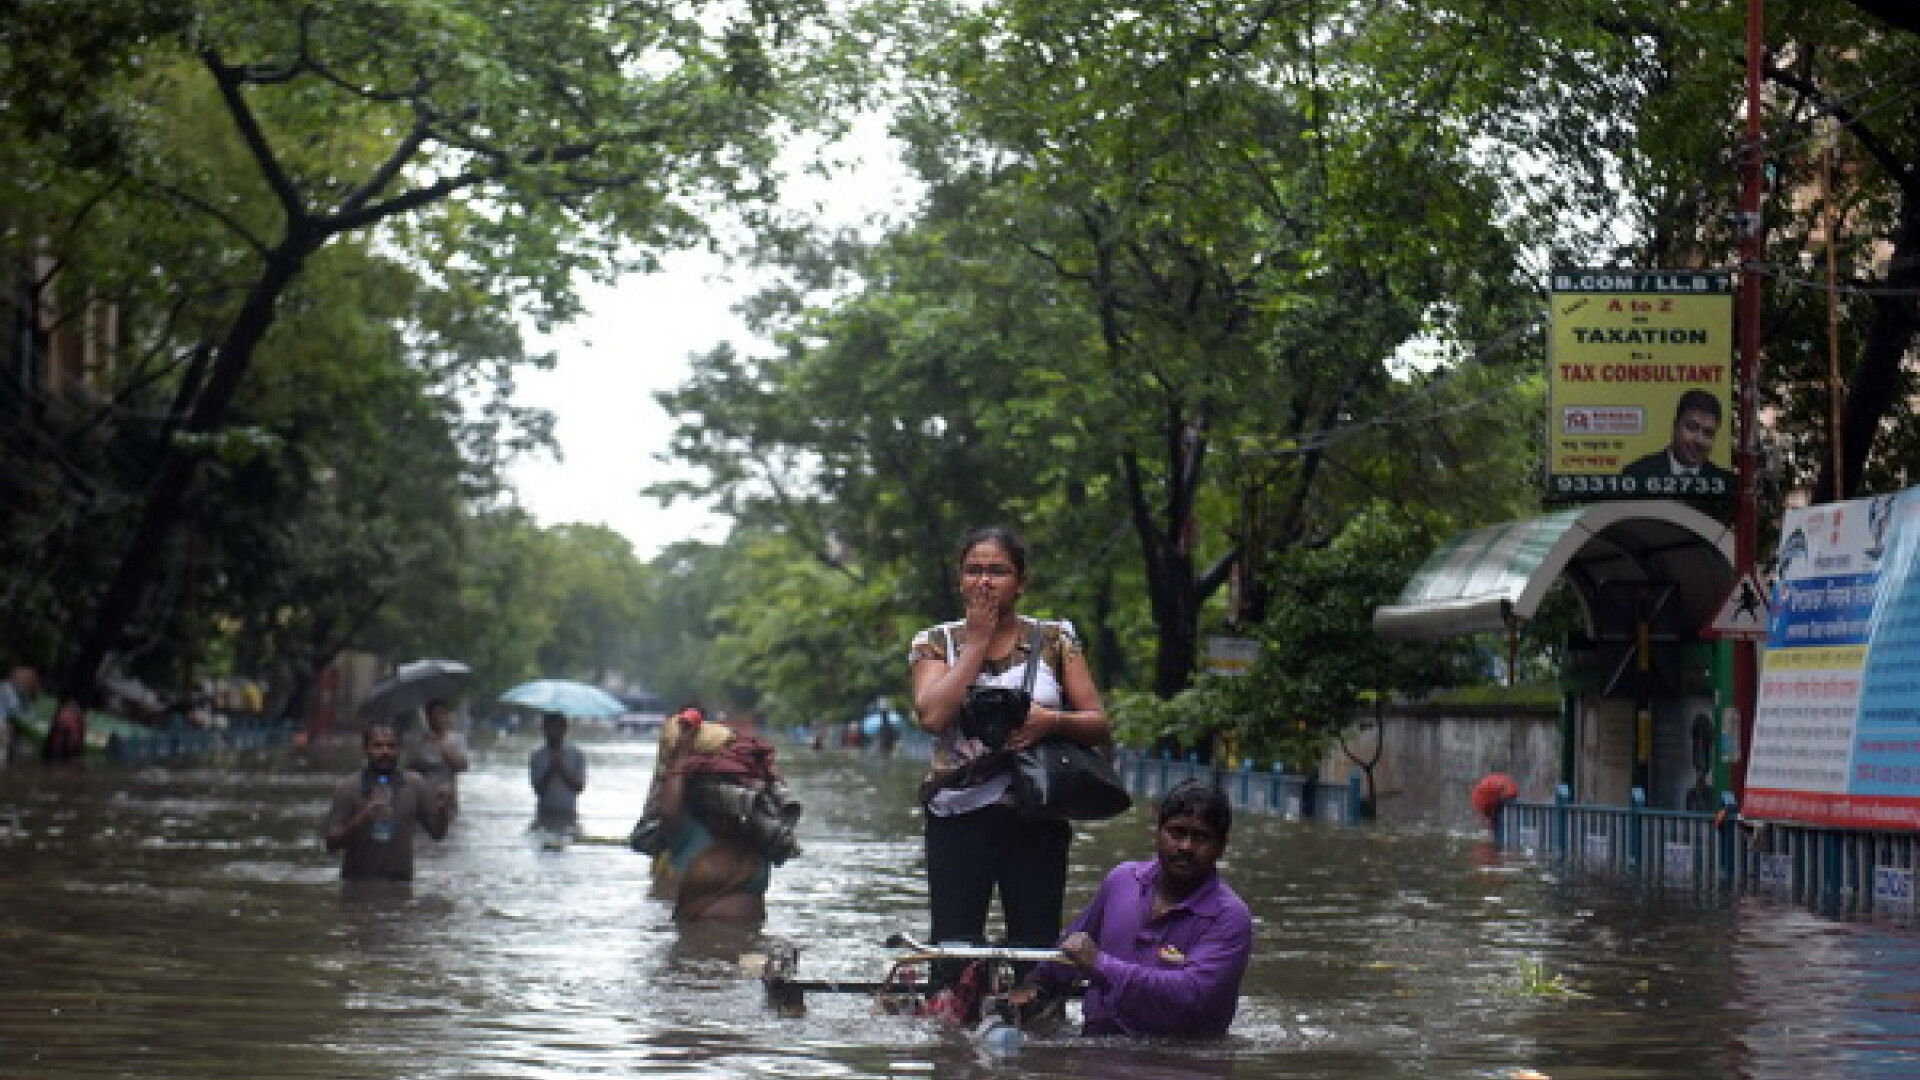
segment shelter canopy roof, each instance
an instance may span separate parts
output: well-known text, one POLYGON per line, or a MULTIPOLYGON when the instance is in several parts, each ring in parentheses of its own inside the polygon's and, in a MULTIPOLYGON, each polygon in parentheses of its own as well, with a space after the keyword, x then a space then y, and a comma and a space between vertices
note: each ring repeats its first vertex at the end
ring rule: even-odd
POLYGON ((1374 609, 1375 632, 1389 638, 1435 638, 1508 629, 1533 617, 1551 586, 1565 575, 1579 592, 1591 625, 1605 609, 1592 598, 1610 584, 1669 581, 1680 585, 1683 624, 1703 626, 1732 584, 1733 533, 1730 527, 1682 503, 1665 500, 1637 500, 1566 509, 1538 517, 1472 530, 1455 537, 1431 555, 1403 589, 1396 603, 1374 609))

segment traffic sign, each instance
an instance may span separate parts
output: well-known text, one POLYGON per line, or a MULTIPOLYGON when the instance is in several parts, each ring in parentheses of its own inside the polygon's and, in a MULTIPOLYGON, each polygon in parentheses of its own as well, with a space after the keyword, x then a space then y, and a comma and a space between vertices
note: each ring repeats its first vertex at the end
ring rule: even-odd
POLYGON ((1767 637, 1771 619, 1771 605, 1768 591, 1759 581, 1755 574, 1750 571, 1735 582, 1713 618, 1701 631, 1701 636, 1712 639, 1763 640, 1767 637))

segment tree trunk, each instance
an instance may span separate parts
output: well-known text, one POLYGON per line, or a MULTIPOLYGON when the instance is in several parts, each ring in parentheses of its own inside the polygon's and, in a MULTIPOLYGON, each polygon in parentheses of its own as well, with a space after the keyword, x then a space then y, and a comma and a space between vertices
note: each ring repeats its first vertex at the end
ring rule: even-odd
MULTIPOLYGON (((1849 378, 1842 407, 1841 427, 1843 440, 1845 492, 1858 494, 1875 439, 1886 417, 1903 393, 1903 362, 1920 334, 1920 200, 1908 195, 1902 199, 1900 221, 1894 235, 1889 275, 1871 300, 1872 317, 1861 360, 1849 378)), ((1829 456, 1824 456, 1812 499, 1816 504, 1835 500, 1836 491, 1829 456)))
POLYGON ((1193 559, 1185 541, 1191 492, 1178 468, 1169 479, 1168 507, 1171 519, 1163 525, 1155 521, 1137 460, 1129 453, 1122 460, 1134 525, 1144 556, 1150 609, 1158 636, 1152 688, 1157 695, 1167 699, 1188 686, 1196 665, 1199 605, 1200 596, 1193 568, 1193 559))
POLYGON ((1087 643, 1092 653, 1094 673, 1099 686, 1112 687, 1125 683, 1130 663, 1120 636, 1114 624, 1116 604, 1114 578, 1109 565, 1102 561, 1092 592, 1093 602, 1091 614, 1093 634, 1087 643))
MULTIPOLYGON (((170 444, 158 447, 160 460, 146 493, 141 515, 112 580, 62 667, 61 691, 97 704, 102 661, 114 650, 155 580, 157 565, 169 539, 181 523, 189 491, 199 470, 199 450, 182 450, 170 444)), ((216 351, 204 390, 196 399, 181 430, 193 434, 208 434, 220 431, 258 345, 274 321, 277 303, 324 237, 295 233, 268 255, 260 275, 216 351)))

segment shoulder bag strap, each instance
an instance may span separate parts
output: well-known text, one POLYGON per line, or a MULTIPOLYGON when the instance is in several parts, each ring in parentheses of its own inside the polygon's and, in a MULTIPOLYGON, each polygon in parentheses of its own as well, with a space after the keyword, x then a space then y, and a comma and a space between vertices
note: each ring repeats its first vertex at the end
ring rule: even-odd
POLYGON ((1042 652, 1044 644, 1044 635, 1041 623, 1037 619, 1032 621, 1029 637, 1029 654, 1022 689, 1030 698, 1037 678, 1038 667, 1042 661, 1042 652))

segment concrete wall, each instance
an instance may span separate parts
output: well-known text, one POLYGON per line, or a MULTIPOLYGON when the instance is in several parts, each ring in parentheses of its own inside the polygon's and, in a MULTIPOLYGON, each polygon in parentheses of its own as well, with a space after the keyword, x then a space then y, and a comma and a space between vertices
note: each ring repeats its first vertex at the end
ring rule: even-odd
MULTIPOLYGON (((1378 821, 1389 822, 1428 822, 1450 827, 1479 827, 1468 798, 1473 784, 1488 772, 1505 772, 1518 783, 1521 800, 1551 802, 1559 779, 1562 745, 1559 708, 1499 706, 1451 706, 1442 708, 1408 704, 1389 710, 1381 721, 1368 720, 1347 734, 1346 747, 1362 762, 1378 758, 1373 770, 1378 821)), ((1321 779, 1341 782, 1360 767, 1336 746, 1322 764, 1321 779)))

